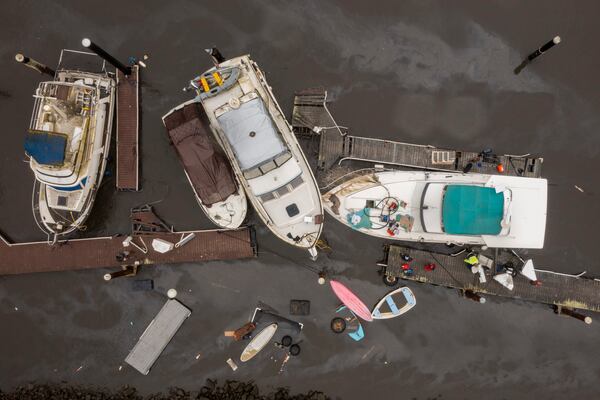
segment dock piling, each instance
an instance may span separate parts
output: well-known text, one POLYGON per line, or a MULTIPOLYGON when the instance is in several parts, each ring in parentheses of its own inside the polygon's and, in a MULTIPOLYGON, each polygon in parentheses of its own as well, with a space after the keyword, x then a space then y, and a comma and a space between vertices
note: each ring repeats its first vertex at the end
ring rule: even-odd
POLYGON ((93 42, 88 38, 84 38, 82 41, 82 46, 90 50, 111 64, 125 75, 127 76, 131 74, 131 67, 126 66, 93 42))
POLYGON ((574 310, 568 308, 564 308, 560 306, 556 306, 555 308, 555 312, 559 315, 563 314, 577 319, 584 322, 589 325, 593 321, 591 317, 583 315, 584 314, 579 313, 574 310))
POLYGON ((118 271, 110 273, 105 274, 103 278, 104 278, 105 281, 109 281, 115 278, 126 276, 133 276, 137 275, 138 265, 129 265, 127 266, 123 266, 121 271, 118 271))
POLYGON ((15 60, 20 63, 24 65, 37 71, 42 74, 46 74, 53 77, 55 76, 55 71, 47 66, 35 60, 20 53, 15 54, 15 60))
POLYGON ((551 40, 532 53, 527 57, 528 62, 530 62, 541 55, 548 50, 561 42, 561 40, 560 36, 556 36, 551 40))
POLYGON ((209 49, 205 49, 205 50, 211 57, 215 66, 218 67, 220 63, 226 61, 226 59, 220 52, 216 47, 213 47, 209 49))

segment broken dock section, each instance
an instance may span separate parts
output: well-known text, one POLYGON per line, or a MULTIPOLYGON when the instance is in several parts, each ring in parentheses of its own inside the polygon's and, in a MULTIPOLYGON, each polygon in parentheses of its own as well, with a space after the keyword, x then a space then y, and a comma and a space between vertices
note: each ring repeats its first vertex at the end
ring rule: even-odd
POLYGON ((121 71, 117 69, 117 109, 116 149, 117 153, 116 168, 116 185, 118 190, 127 191, 139 191, 139 185, 139 66, 135 65, 131 67, 131 73, 127 76, 121 71))
POLYGON ((348 160, 360 161, 405 167, 441 171, 462 172, 466 169, 482 174, 498 174, 540 178, 543 159, 527 155, 497 155, 478 152, 439 148, 432 146, 348 135, 336 123, 327 107, 327 92, 322 89, 310 89, 296 93, 292 118, 293 131, 300 136, 319 136, 318 166, 321 171, 326 171, 348 160), (498 164, 502 164, 502 171, 498 170, 498 164))
POLYGON ((147 206, 132 210, 131 216, 132 230, 131 235, 121 235, 60 241, 53 245, 43 242, 33 242, 12 244, 0 235, 0 275, 7 275, 114 267, 139 266, 159 264, 188 263, 249 258, 256 256, 257 248, 253 228, 242 228, 234 230, 201 230, 174 232, 152 211, 151 207, 147 206), (169 243, 174 245, 172 249, 165 252, 159 252, 153 246, 155 239, 160 244, 164 245, 169 243), (122 257, 125 250, 128 254, 125 261, 122 257))
POLYGON ((600 280, 542 270, 536 270, 537 279, 542 285, 532 285, 528 279, 519 274, 513 278, 514 286, 512 291, 492 279, 497 265, 506 265, 510 263, 518 270, 523 264, 523 260, 511 251, 500 251, 497 256, 491 255, 487 256, 493 260, 492 268, 486 271, 487 281, 482 284, 479 279, 479 275, 472 273, 464 261, 466 252, 456 255, 452 255, 395 245, 389 245, 386 251, 386 259, 383 263, 383 272, 385 277, 401 279, 453 288, 478 294, 484 294, 547 304, 572 309, 579 309, 600 312, 600 280), (408 274, 402 266, 407 263, 405 255, 413 259, 408 263, 411 270, 408 274), (423 268, 428 264, 436 264, 433 270, 423 268))

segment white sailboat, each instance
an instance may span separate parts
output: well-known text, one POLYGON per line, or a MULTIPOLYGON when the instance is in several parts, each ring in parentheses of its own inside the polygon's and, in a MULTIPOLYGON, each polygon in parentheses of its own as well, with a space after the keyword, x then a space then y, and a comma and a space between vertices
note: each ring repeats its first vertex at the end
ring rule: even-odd
POLYGON ((494 175, 415 171, 379 171, 367 170, 344 181, 323 195, 325 210, 338 221, 362 233, 386 239, 440 243, 452 243, 464 245, 483 245, 500 248, 542 248, 544 243, 547 206, 547 183, 546 179, 494 175))
POLYGON ((249 200, 266 226, 280 239, 294 246, 307 249, 316 257, 315 246, 322 230, 323 209, 317 183, 302 150, 258 65, 246 55, 225 61, 192 80, 190 85, 195 88, 212 126, 215 136, 231 162, 235 173, 245 190, 249 200))

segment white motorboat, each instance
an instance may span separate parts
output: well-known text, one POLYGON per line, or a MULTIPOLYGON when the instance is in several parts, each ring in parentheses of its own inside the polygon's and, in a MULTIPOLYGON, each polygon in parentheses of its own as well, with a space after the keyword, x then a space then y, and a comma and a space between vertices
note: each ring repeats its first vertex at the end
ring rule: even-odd
POLYGON ((100 73, 84 72, 78 70, 58 69, 54 80, 40 83, 34 95, 34 108, 29 130, 25 140, 25 151, 30 160, 30 166, 35 176, 35 181, 32 202, 34 216, 41 229, 54 237, 84 228, 84 222, 90 213, 96 193, 102 181, 109 153, 113 116, 115 92, 115 81, 111 75, 105 71, 100 73))
POLYGON ((323 195, 325 210, 338 221, 360 232, 381 238, 408 241, 451 243, 466 245, 479 245, 497 248, 542 248, 544 243, 547 206, 547 183, 546 179, 494 175, 415 171, 386 171, 369 170, 354 174, 323 195))
POLYGON ((191 85, 197 92, 212 126, 215 136, 231 162, 235 173, 260 218, 275 235, 289 244, 307 249, 316 257, 315 246, 322 230, 323 209, 317 183, 300 146, 258 65, 246 55, 225 61, 192 80, 191 85))
POLYGON ((214 139, 208 120, 204 111, 198 100, 195 99, 184 103, 172 109, 162 119, 164 124, 167 129, 170 139, 176 150, 199 205, 210 220, 219 227, 227 229, 238 228, 244 221, 247 210, 246 196, 241 186, 237 182, 229 162, 214 139))

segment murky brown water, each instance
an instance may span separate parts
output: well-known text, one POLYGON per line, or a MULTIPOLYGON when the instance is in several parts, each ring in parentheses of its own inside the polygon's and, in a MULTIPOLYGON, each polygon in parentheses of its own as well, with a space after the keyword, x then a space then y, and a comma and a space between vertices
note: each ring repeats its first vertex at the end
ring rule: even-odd
MULTIPOLYGON (((32 175, 24 161, 22 142, 30 117, 33 91, 41 77, 11 60, 19 50, 53 67, 61 47, 78 49, 81 38, 87 35, 125 61, 128 56, 150 55, 142 80, 142 192, 115 193, 114 178, 105 179, 85 235, 128 231, 129 207, 153 201, 158 212, 178 229, 210 227, 198 208, 159 118, 172 107, 188 98, 181 90, 187 79, 211 65, 202 48, 217 44, 226 56, 250 52, 266 73, 284 110, 291 112, 294 91, 311 86, 326 86, 334 100, 331 109, 339 123, 350 127, 353 134, 475 150, 490 147, 500 153, 536 153, 545 157, 544 174, 550 182, 546 249, 534 253, 538 265, 565 272, 600 274, 596 259, 596 227, 600 225, 600 206, 597 200, 600 96, 596 85, 600 59, 594 47, 600 28, 597 22, 600 6, 594 2, 393 2, 338 1, 201 3, 192 1, 100 2, 60 2, 6 1, 0 14, 0 115, 6 126, 0 136, 0 230, 15 241, 44 239, 35 227, 30 208, 32 175), (511 72, 528 53, 559 33, 564 41, 516 76, 511 72)), ((492 299, 483 306, 460 299, 449 289, 412 285, 419 305, 402 319, 366 325, 366 339, 359 343, 329 333, 328 326, 336 302, 327 287, 317 286, 315 274, 295 263, 310 264, 304 254, 284 246, 258 226, 262 255, 255 261, 147 268, 140 277, 154 279, 158 290, 153 293, 130 292, 130 281, 102 282, 103 270, 0 278, 0 389, 31 381, 60 381, 118 387, 127 383, 151 393, 172 386, 191 388, 208 377, 256 380, 262 386, 288 386, 297 391, 316 389, 348 399, 368 396, 412 398, 530 398, 595 397, 600 369, 597 324, 587 327, 575 320, 558 318, 542 306, 492 299), (302 356, 289 362, 280 376, 275 349, 232 373, 224 360, 238 357, 244 345, 224 339, 222 330, 241 327, 259 299, 286 313, 291 298, 310 298, 312 314, 306 317, 302 356), (147 378, 124 366, 123 359, 165 299, 161 293, 174 286, 193 312, 147 378)), ((374 265, 381 256, 381 243, 328 221, 324 233, 336 251, 318 262, 341 276, 370 304, 385 294, 374 265)))

